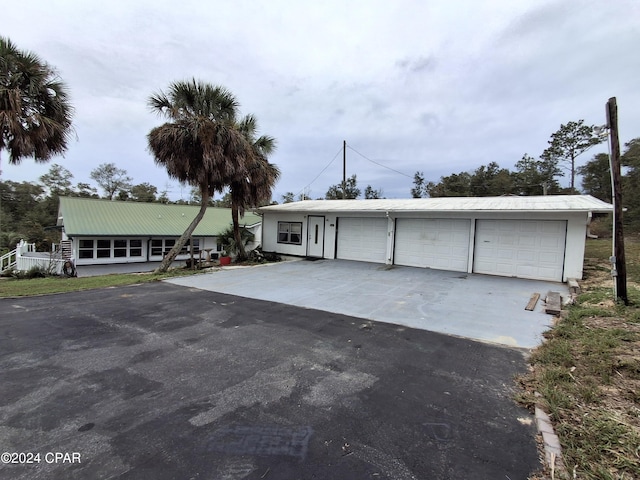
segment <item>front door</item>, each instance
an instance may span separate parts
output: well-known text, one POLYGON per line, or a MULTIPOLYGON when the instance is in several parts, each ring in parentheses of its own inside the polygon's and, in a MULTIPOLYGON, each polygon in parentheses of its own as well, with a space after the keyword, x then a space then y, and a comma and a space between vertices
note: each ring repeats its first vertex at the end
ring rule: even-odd
POLYGON ((307 241, 307 256, 323 258, 324 254, 324 226, 325 220, 323 216, 308 216, 307 241))

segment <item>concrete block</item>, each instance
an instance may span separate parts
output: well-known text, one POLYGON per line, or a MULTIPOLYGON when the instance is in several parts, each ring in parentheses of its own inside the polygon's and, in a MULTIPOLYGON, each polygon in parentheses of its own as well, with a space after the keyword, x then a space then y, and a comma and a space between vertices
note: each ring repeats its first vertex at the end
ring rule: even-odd
POLYGON ((571 294, 579 295, 581 293, 581 289, 576 279, 569 279, 567 283, 571 294))

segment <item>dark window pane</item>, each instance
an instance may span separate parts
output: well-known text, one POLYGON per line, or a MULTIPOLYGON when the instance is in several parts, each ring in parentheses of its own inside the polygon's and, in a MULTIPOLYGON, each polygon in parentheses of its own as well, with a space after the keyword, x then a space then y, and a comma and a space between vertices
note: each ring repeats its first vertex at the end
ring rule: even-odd
POLYGON ((139 239, 134 239, 130 240, 130 247, 133 248, 140 248, 142 245, 142 241, 139 239))
POLYGON ((130 251, 130 255, 131 257, 135 257, 142 256, 142 249, 138 248, 132 248, 130 251))
POLYGON ((80 240, 79 245, 80 248, 90 248, 92 249, 94 244, 94 240, 80 240))
POLYGON ((126 249, 114 249, 114 257, 126 257, 126 249))
POLYGON ((114 248, 126 248, 127 244, 127 240, 120 239, 116 239, 115 241, 114 239, 114 248))
POLYGON ((165 247, 169 248, 174 246, 176 242, 176 240, 174 239, 166 239, 165 242, 165 247))
POLYGON ((154 247, 162 247, 162 240, 160 239, 154 239, 151 244, 153 248, 154 247))
POLYGON ((158 255, 162 255, 162 248, 152 248, 151 251, 151 255, 158 256, 158 255))
POLYGON ((111 240, 97 240, 97 247, 100 249, 110 249, 111 245, 111 240))
POLYGON ((278 243, 301 244, 302 230, 302 222, 278 222, 278 243))
POLYGON ((80 250, 79 253, 79 258, 84 259, 88 259, 93 258, 93 250, 80 250))
POLYGON ((110 250, 99 250, 101 249, 97 250, 97 258, 109 258, 110 256, 110 250))

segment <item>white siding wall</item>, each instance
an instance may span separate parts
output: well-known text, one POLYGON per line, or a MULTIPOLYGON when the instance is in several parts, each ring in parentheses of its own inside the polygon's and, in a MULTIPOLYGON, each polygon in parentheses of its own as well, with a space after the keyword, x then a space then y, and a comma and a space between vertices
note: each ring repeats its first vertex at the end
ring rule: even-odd
MULTIPOLYGON (((262 232, 262 247, 265 252, 273 252, 285 255, 300 256, 307 256, 307 241, 308 215, 300 213, 264 213, 263 215, 262 232), (302 243, 297 245, 278 243, 278 222, 302 222, 302 243)), ((324 215, 325 219, 324 226, 324 258, 335 258, 336 230, 336 216, 328 213, 324 215)))
POLYGON ((584 255, 586 240, 586 231, 588 223, 588 215, 585 213, 577 213, 568 217, 565 259, 563 281, 573 278, 576 279, 583 279, 583 274, 584 255))
POLYGON ((302 214, 293 213, 283 214, 273 214, 265 213, 263 217, 262 238, 263 250, 267 252, 274 252, 287 255, 306 256, 307 220, 307 216, 302 214), (296 245, 292 244, 278 243, 278 222, 301 223, 302 227, 301 238, 301 245, 296 245))

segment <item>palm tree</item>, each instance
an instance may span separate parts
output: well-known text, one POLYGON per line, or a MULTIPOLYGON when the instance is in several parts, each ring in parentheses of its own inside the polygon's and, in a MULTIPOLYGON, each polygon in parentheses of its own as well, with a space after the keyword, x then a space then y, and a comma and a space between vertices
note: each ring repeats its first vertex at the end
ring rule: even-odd
POLYGON ((268 162, 267 158, 275 149, 276 142, 274 138, 264 135, 256 138, 257 127, 257 119, 252 115, 246 115, 237 125, 238 130, 242 133, 251 146, 254 154, 248 161, 246 175, 240 176, 232 181, 229 186, 230 190, 233 227, 235 242, 238 247, 238 257, 241 261, 246 258, 246 252, 244 248, 244 244, 241 240, 241 232, 239 224, 239 216, 243 216, 247 207, 254 207, 271 201, 272 190, 280 175, 280 171, 277 166, 268 162))
POLYGON ((59 78, 54 69, 44 62, 35 54, 20 50, 7 38, 0 36, 0 150, 7 149, 9 153, 9 164, 18 165, 23 158, 33 157, 36 162, 43 163, 48 161, 52 156, 64 153, 67 149, 67 142, 72 135, 72 123, 73 109, 69 102, 66 86, 59 78))
POLYGON ((194 81, 183 81, 171 83, 167 94, 161 92, 151 96, 148 103, 151 109, 160 115, 168 118, 168 122, 151 130, 148 136, 149 147, 157 164, 165 167, 170 177, 198 188, 201 194, 201 207, 197 215, 156 270, 156 274, 165 272, 183 247, 203 217, 210 199, 216 191, 220 192, 235 179, 247 175, 247 165, 253 156, 253 149, 236 125, 238 103, 233 94, 223 87, 194 81))

